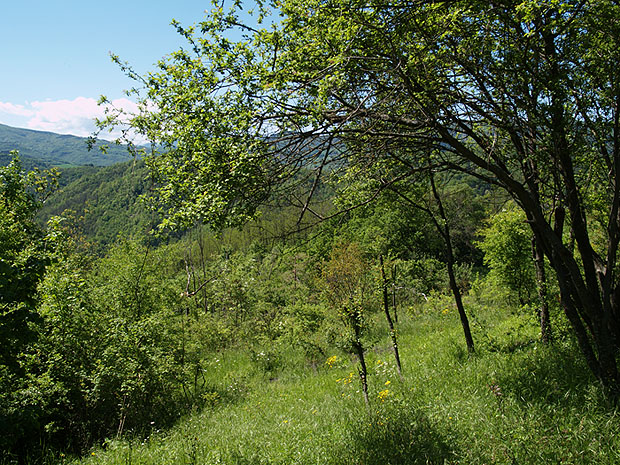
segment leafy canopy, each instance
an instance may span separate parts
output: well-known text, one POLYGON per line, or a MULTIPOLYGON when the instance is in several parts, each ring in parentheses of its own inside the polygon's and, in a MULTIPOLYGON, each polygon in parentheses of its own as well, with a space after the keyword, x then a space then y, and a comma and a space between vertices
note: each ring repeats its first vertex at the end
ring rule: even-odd
MULTIPOLYGON (((277 192, 285 193, 304 167, 316 177, 357 166, 376 180, 378 190, 405 182, 421 170, 447 170, 463 172, 504 189, 523 211, 539 245, 558 276, 566 312, 592 370, 608 386, 619 384, 615 355, 620 345, 620 326, 616 262, 620 240, 620 68, 612 65, 620 60, 620 5, 611 0, 483 1, 320 0, 260 2, 261 11, 270 6, 279 17, 266 27, 243 23, 238 1, 227 12, 218 6, 194 28, 177 27, 191 45, 160 63, 159 70, 141 79, 146 87, 141 114, 130 120, 134 128, 159 144, 163 151, 149 160, 159 186, 157 193, 169 227, 187 226, 202 220, 217 225, 241 221, 255 213, 258 205, 277 192), (591 201, 596 202, 596 219, 604 218, 595 249, 591 235, 591 201), (575 248, 563 241, 565 226, 572 230, 575 248)), ((314 189, 298 202, 305 213, 314 189)))

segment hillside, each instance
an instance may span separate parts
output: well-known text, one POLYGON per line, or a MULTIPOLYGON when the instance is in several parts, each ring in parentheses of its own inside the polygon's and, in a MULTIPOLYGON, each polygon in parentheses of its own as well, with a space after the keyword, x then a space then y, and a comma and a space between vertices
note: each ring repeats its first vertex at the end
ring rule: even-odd
POLYGON ((23 160, 28 161, 23 165, 28 168, 31 159, 39 161, 38 167, 84 165, 107 166, 116 163, 130 160, 131 156, 123 146, 110 145, 105 153, 98 149, 104 142, 98 143, 96 147, 89 151, 87 145, 87 139, 70 135, 64 135, 48 132, 16 128, 0 124, 0 164, 7 165, 9 158, 8 153, 13 150, 18 150, 23 160))
MULTIPOLYGON (((559 305, 556 282, 549 283, 554 343, 542 344, 534 297, 524 303, 494 275, 474 272, 475 256, 462 248, 459 278, 464 290, 463 302, 471 319, 476 351, 468 354, 456 305, 447 287, 441 249, 423 236, 429 218, 408 213, 392 199, 320 225, 311 235, 286 242, 284 233, 296 224, 295 210, 267 210, 257 226, 217 237, 198 228, 174 243, 145 246, 138 241, 114 241, 117 234, 137 235, 151 220, 136 199, 149 189, 148 173, 142 161, 105 166, 64 169, 70 182, 49 199, 43 213, 49 216, 69 207, 84 217, 84 229, 101 243, 100 255, 83 253, 71 235, 59 236, 59 248, 41 280, 30 279, 40 298, 37 309, 40 329, 34 342, 16 341, 5 354, 26 354, 32 365, 29 378, 4 375, 0 399, 5 434, 0 435, 0 464, 211 464, 385 465, 458 464, 619 463, 619 413, 586 365, 559 305), (360 355, 354 353, 356 343, 362 344, 369 401, 364 402, 360 355), (351 319, 345 305, 358 297, 363 304, 351 319), (393 334, 397 336, 403 376, 395 363, 393 334), (380 246, 392 251, 383 270, 380 246), (386 324, 385 308, 393 315, 394 331, 386 324), (282 240, 270 240, 278 231, 282 240)), ((476 191, 451 184, 450 211, 467 212, 470 223, 483 224, 470 207, 480 204, 476 191)), ((471 234, 462 244, 474 244, 472 224, 454 221, 454 237, 471 234)), ((512 234, 504 239, 530 256, 531 240, 512 234)), ((45 248, 12 246, 35 262, 45 248)), ((26 324, 9 326, 26 334, 26 324)), ((508 211, 494 221, 504 225, 508 211)))
POLYGON ((143 162, 125 162, 106 167, 77 167, 61 170, 60 182, 61 188, 48 199, 39 213, 40 222, 45 222, 49 217, 60 214, 67 210, 72 210, 79 216, 83 216, 83 233, 89 239, 102 246, 113 242, 118 235, 131 236, 144 232, 145 228, 155 221, 155 216, 147 211, 139 201, 139 196, 147 190, 147 171, 143 162))

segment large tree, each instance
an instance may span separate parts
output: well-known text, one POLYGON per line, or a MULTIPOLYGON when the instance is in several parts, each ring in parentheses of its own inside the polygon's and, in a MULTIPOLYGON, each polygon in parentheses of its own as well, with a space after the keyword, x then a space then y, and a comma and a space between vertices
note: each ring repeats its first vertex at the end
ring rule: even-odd
MULTIPOLYGON (((290 189, 290 179, 303 180, 302 172, 319 176, 352 166, 377 176, 379 189, 399 185, 421 170, 451 170, 464 172, 505 189, 524 211, 539 246, 558 276, 564 309, 591 370, 613 393, 618 391, 617 351, 620 344, 620 312, 616 262, 620 232, 620 43, 620 4, 611 0, 503 0, 495 1, 363 0, 282 0, 275 3, 266 25, 242 24, 245 18, 234 5, 230 12, 218 7, 193 29, 178 27, 191 46, 172 55, 144 79, 143 111, 131 124, 165 150, 150 159, 169 226, 187 225, 202 219, 218 224, 252 214, 258 204, 279 189, 290 189)), ((298 199, 305 215, 313 212, 307 199, 298 199)), ((306 182, 310 196, 316 183, 306 182)))

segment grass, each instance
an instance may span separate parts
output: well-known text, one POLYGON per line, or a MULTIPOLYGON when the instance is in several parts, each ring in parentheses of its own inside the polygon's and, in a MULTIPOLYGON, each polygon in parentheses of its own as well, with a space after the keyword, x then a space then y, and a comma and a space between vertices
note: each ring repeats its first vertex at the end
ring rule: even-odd
POLYGON ((146 440, 110 440, 81 459, 54 458, 56 463, 145 465, 150 464, 303 465, 476 464, 620 464, 620 419, 614 407, 609 405, 597 383, 593 380, 570 338, 564 338, 548 348, 537 342, 537 328, 525 316, 490 307, 472 298, 466 303, 475 316, 474 332, 478 345, 477 355, 467 355, 456 312, 449 307, 438 310, 431 303, 401 318, 399 329, 404 381, 397 377, 387 337, 368 352, 371 405, 368 410, 363 403, 354 362, 340 353, 314 371, 293 347, 279 354, 283 361, 275 371, 264 371, 246 352, 234 351, 215 353, 208 374, 208 384, 214 388, 209 407, 186 417, 170 430, 158 432, 156 424, 146 440))

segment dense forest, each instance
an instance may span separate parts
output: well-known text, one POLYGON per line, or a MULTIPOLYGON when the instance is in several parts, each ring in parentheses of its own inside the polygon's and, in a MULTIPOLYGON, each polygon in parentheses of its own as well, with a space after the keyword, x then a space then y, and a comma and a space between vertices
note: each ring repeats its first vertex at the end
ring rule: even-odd
POLYGON ((174 23, 189 45, 163 59, 152 73, 140 77, 115 56, 115 60, 143 89, 135 91, 143 112, 129 118, 120 111, 100 123, 104 129, 121 123, 153 144, 149 155, 120 163, 94 162, 89 158, 54 159, 53 153, 33 155, 17 141, 0 165, 0 461, 4 464, 452 464, 618 463, 620 459, 619 383, 620 309, 617 257, 620 240, 620 71, 620 7, 612 1, 428 2, 285 2, 258 2, 252 17, 238 4, 216 8, 192 29, 174 23))

